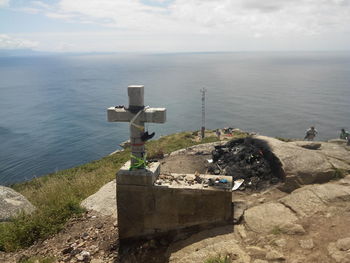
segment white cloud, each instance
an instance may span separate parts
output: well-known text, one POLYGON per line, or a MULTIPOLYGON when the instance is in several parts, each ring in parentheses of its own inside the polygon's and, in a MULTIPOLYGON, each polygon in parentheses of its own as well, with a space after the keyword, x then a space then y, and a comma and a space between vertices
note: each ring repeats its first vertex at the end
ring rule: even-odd
MULTIPOLYGON (((137 0, 60 0, 56 6, 49 6, 39 1, 35 1, 35 7, 43 7, 43 11, 49 17, 79 22, 84 21, 115 29, 155 32, 179 32, 206 33, 221 32, 225 34, 234 34, 241 31, 245 31, 247 35, 253 36, 257 34, 268 35, 284 35, 294 33, 305 35, 311 35, 334 30, 348 32, 350 23, 350 0, 269 0, 180 0, 176 0, 162 7, 145 4, 137 0)), ((164 0, 155 0, 161 2, 164 0)))
POLYGON ((21 39, 19 38, 15 38, 4 34, 0 34, 0 49, 29 49, 34 48, 39 45, 38 44, 38 43, 33 41, 21 39))
MULTIPOLYGON (((39 10, 49 18, 61 20, 79 24, 89 24, 98 26, 107 33, 103 35, 103 40, 108 43, 101 43, 93 37, 96 32, 84 33, 87 42, 85 46, 81 40, 77 39, 65 48, 83 46, 95 47, 95 50, 102 50, 108 47, 108 51, 113 47, 118 50, 130 47, 130 51, 135 50, 159 50, 158 46, 162 43, 161 49, 170 50, 185 49, 186 44, 189 50, 195 46, 202 50, 214 50, 261 49, 274 49, 283 46, 293 49, 291 42, 298 46, 310 47, 313 40, 316 48, 324 47, 323 43, 329 43, 329 38, 336 36, 337 42, 332 43, 329 47, 343 47, 346 43, 350 43, 350 0, 205 0, 150 0, 146 1, 130 0, 60 0, 55 4, 49 5, 45 2, 34 1, 32 7, 39 10), (92 40, 87 40, 90 33, 92 40), (338 40, 343 38, 343 42, 338 40)), ((63 40, 68 43, 72 38, 63 40)))
POLYGON ((10 1, 11 0, 0 0, 0 7, 4 6, 8 6, 8 5, 10 1))

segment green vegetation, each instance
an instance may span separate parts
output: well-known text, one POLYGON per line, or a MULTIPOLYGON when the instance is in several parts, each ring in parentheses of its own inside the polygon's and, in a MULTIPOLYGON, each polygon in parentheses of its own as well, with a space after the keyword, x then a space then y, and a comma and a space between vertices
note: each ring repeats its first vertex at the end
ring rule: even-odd
POLYGON ((279 235, 282 234, 282 230, 277 226, 276 226, 271 230, 271 234, 275 235, 279 235))
POLYGON ((336 168, 333 165, 334 171, 335 169, 334 174, 334 179, 337 180, 344 178, 348 173, 348 171, 342 169, 336 168))
MULTIPOLYGON (((87 197, 94 193, 102 186, 115 178, 115 173, 130 157, 130 150, 125 150, 92 162, 76 167, 64 170, 12 186, 17 191, 24 195, 31 203, 37 207, 36 211, 30 215, 21 215, 15 218, 11 222, 5 223, 0 223, 0 250, 5 251, 14 251, 20 248, 29 246, 37 240, 46 238, 51 235, 56 233, 61 230, 68 219, 74 216, 78 216, 84 211, 80 206, 80 202, 87 197)), ((169 153, 176 150, 199 144, 217 141, 217 136, 206 137, 203 141, 195 142, 193 133, 189 132, 183 132, 163 137, 157 140, 148 142, 147 145, 149 156, 169 153)))
POLYGON ((231 260, 229 255, 223 256, 221 256, 220 254, 213 257, 209 257, 211 258, 206 259, 204 263, 230 263, 233 261, 231 260))

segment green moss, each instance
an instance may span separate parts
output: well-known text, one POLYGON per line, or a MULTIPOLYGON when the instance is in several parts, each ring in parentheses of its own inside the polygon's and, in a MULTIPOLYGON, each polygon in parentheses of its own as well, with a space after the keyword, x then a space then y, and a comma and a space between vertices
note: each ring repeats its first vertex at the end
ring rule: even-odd
POLYGON ((337 180, 344 178, 348 173, 348 171, 342 169, 336 168, 334 168, 335 172, 334 170, 334 179, 337 180))
POLYGON ((282 232, 281 229, 277 226, 276 226, 271 230, 271 234, 275 235, 279 235, 283 233, 282 232))
POLYGON ((206 259, 204 263, 230 263, 233 261, 231 260, 229 255, 223 256, 222 256, 219 254, 213 257, 209 257, 211 258, 206 259))
POLYGON ((34 256, 36 257, 30 257, 28 258, 26 257, 20 260, 19 263, 52 263, 56 262, 55 258, 51 257, 46 258, 48 257, 42 258, 44 257, 40 257, 34 256))

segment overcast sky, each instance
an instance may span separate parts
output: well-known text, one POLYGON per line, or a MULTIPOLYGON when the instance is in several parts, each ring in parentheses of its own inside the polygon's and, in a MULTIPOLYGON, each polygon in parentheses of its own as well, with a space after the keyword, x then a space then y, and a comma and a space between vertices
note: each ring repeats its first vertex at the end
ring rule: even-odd
POLYGON ((136 51, 147 52, 222 51, 245 51, 313 50, 350 50, 350 0, 51 0, 41 1, 19 0, 0 0, 0 49, 18 49, 29 48, 42 51, 118 52, 123 51, 132 52, 136 51))

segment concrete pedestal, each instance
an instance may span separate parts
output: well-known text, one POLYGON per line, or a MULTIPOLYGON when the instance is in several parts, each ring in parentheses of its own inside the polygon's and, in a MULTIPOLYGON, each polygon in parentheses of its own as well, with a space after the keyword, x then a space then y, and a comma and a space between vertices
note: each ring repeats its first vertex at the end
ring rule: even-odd
MULTIPOLYGON (((124 240, 139 238, 146 238, 173 231, 180 231, 187 228, 197 226, 232 224, 233 221, 232 192, 227 190, 215 189, 202 189, 172 188, 161 186, 156 186, 153 184, 159 173, 159 163, 154 163, 146 173, 147 175, 138 174, 138 170, 132 171, 120 170, 117 176, 117 201, 118 217, 119 239, 124 240)), ((127 163, 125 167, 129 167, 127 163)))

